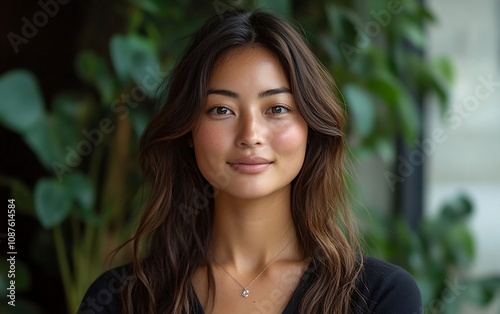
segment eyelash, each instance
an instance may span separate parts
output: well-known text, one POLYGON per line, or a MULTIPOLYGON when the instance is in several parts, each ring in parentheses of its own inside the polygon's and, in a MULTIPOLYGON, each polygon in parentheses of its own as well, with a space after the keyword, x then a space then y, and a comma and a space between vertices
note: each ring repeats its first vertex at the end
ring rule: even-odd
MULTIPOLYGON (((268 109, 269 110, 275 108, 283 108, 287 111, 284 113, 291 111, 291 110, 288 106, 282 105, 278 105, 274 106, 268 109)), ((281 113, 275 113, 279 115, 279 114, 283 114, 281 113)))
MULTIPOLYGON (((232 112, 232 110, 224 106, 216 106, 212 107, 206 112, 214 114, 220 116, 225 115, 227 114, 218 114, 213 111, 219 108, 221 108, 225 109, 231 112, 232 112)), ((273 113, 271 114, 278 115, 283 114, 292 110, 287 106, 285 105, 275 105, 277 106, 272 106, 272 107, 266 110, 266 112, 274 108, 283 108, 287 111, 286 112, 280 113, 273 113)))
POLYGON ((228 110, 230 112, 231 112, 233 111, 228 108, 224 106, 215 106, 211 108, 207 111, 209 114, 213 114, 218 116, 227 115, 225 114, 218 114, 214 111, 216 111, 216 109, 220 108, 228 110))

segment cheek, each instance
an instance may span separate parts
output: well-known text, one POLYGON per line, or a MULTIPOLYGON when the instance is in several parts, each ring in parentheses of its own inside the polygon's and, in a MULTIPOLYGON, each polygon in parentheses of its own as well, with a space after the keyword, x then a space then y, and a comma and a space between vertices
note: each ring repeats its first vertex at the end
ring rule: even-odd
POLYGON ((299 158, 303 159, 307 143, 307 135, 308 129, 306 124, 299 123, 295 123, 284 128, 275 133, 274 138, 274 147, 281 153, 286 155, 291 158, 299 158))
POLYGON ((231 143, 231 131, 224 127, 207 124, 202 123, 193 134, 193 140, 196 162, 199 169, 204 178, 216 189, 227 186, 229 178, 224 167, 227 154, 228 148, 231 143))
MULTIPOLYGON (((226 138, 228 133, 224 128, 219 127, 215 127, 208 125, 201 125, 197 130, 196 134, 193 135, 193 142, 195 147, 195 151, 199 151, 200 153, 207 152, 215 152, 220 151, 226 144, 227 146, 228 139, 226 138)), ((207 156, 201 156, 206 158, 207 156)))
POLYGON ((219 126, 215 126, 208 123, 202 123, 193 134, 194 151, 197 165, 204 178, 213 185, 216 186, 213 176, 214 173, 219 173, 223 167, 227 150, 231 140, 227 137, 231 134, 226 128, 219 126))

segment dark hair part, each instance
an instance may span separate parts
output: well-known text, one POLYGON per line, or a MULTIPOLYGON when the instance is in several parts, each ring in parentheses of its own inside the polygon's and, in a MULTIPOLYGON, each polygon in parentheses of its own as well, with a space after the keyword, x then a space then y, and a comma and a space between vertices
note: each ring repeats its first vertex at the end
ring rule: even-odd
POLYGON ((358 244, 351 225, 351 215, 346 205, 344 173, 344 136, 342 132, 345 120, 343 108, 335 97, 335 86, 331 77, 307 46, 299 33, 285 21, 271 14, 260 11, 250 13, 237 10, 232 10, 209 19, 193 37, 191 43, 170 75, 166 100, 160 111, 150 122, 142 136, 140 162, 150 190, 136 233, 128 242, 133 242, 134 256, 133 266, 134 278, 121 293, 123 312, 128 313, 190 313, 193 308, 194 292, 190 283, 195 271, 200 265, 208 268, 208 287, 211 297, 215 299, 215 284, 210 264, 211 256, 208 249, 212 228, 213 200, 211 187, 198 170, 193 150, 189 147, 190 133, 201 114, 206 95, 206 89, 213 69, 220 58, 235 48, 258 45, 270 51, 279 61, 286 74, 298 110, 308 124, 308 144, 303 168, 292 183, 292 215, 304 256, 311 257, 314 268, 312 283, 300 304, 299 313, 347 313, 352 311, 356 280, 363 264, 355 257, 358 244))

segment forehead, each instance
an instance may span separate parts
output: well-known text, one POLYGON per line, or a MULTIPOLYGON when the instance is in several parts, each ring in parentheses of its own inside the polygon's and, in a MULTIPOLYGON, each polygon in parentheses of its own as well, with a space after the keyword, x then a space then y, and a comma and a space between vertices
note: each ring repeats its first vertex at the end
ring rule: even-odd
POLYGON ((209 82, 210 87, 221 87, 213 85, 223 84, 236 85, 240 83, 253 85, 261 83, 274 84, 289 87, 288 79, 277 57, 268 50, 260 46, 247 46, 233 49, 222 56, 216 63, 211 74, 209 82))

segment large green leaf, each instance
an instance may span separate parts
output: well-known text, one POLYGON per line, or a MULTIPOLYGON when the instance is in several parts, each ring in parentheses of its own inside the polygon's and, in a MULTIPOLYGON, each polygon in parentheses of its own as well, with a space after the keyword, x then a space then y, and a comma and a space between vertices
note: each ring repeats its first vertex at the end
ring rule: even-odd
POLYGON ((47 169, 50 168, 50 164, 54 159, 54 154, 53 145, 49 133, 48 119, 44 108, 43 99, 36 80, 32 73, 22 69, 18 69, 7 73, 0 77, 0 97, 2 104, 0 107, 0 122, 6 127, 21 134, 28 145, 35 153, 40 161, 47 169))
POLYGON ((337 4, 331 3, 327 3, 325 6, 325 12, 332 31, 339 36, 347 36, 347 31, 343 24, 347 21, 350 27, 362 27, 363 23, 360 16, 356 12, 349 8, 345 6, 337 4))
POLYGON ((408 144, 411 145, 416 138, 419 130, 420 118, 415 100, 412 95, 408 92, 407 88, 390 73, 380 70, 368 80, 367 85, 371 92, 375 94, 384 101, 386 105, 394 114, 398 118, 397 122, 400 131, 408 144))
POLYGON ((395 161, 394 160, 396 155, 396 149, 394 141, 387 137, 382 136, 375 138, 375 144, 374 148, 378 154, 386 164, 390 164, 395 161))
POLYGON ((496 275, 494 276, 489 276, 485 278, 477 279, 471 281, 466 283, 467 289, 465 292, 466 297, 473 302, 482 306, 486 306, 492 302, 495 298, 496 293, 500 292, 500 276, 496 275))
POLYGON ((83 173, 79 172, 69 174, 65 174, 62 181, 66 189, 76 203, 75 210, 76 215, 88 223, 94 224, 99 222, 99 217, 93 210, 93 206, 95 199, 95 193, 94 188, 90 180, 83 173))
POLYGON ((464 226, 456 225, 449 229, 449 231, 446 235, 449 249, 457 264, 462 267, 466 267, 470 266, 473 260, 475 252, 474 249, 474 242, 471 234, 468 228, 464 226))
POLYGON ((436 287, 433 283, 433 282, 429 277, 425 276, 419 276, 415 278, 417 284, 420 290, 423 304, 427 304, 432 301, 435 296, 440 291, 437 291, 436 287))
POLYGON ((445 58, 438 58, 428 65, 421 61, 422 64, 417 65, 418 69, 420 69, 420 76, 421 84, 427 87, 428 90, 434 93, 437 97, 439 101, 441 112, 443 113, 447 110, 448 106, 448 100, 449 86, 453 81, 454 77, 454 73, 453 68, 449 60, 445 58))
POLYGON ((114 35, 110 42, 111 57, 115 71, 122 82, 127 83, 131 78, 145 92, 151 97, 155 96, 156 89, 163 78, 156 77, 157 73, 154 72, 158 69, 160 65, 157 48, 153 41, 148 38, 135 34, 130 34, 126 36, 122 35, 114 35))
POLYGON ((455 75, 454 71, 453 66, 450 59, 442 57, 435 59, 430 66, 442 77, 445 79, 448 84, 453 82, 455 75))
POLYGON ((145 111, 137 110, 133 110, 130 115, 130 119, 132 124, 132 126, 137 136, 140 137, 142 134, 148 123, 150 119, 149 115, 144 112, 145 111))
POLYGON ((120 35, 114 35, 110 41, 110 48, 111 58, 115 72, 118 77, 121 81, 125 81, 129 80, 129 76, 130 58, 130 53, 126 36, 120 35))
POLYGON ((108 104, 113 100, 114 90, 114 83, 106 63, 102 58, 98 56, 92 51, 87 50, 80 53, 75 60, 76 70, 80 77, 83 81, 92 85, 98 90, 103 103, 108 104))
MULTIPOLYGON (((58 134, 64 138, 63 143, 75 147, 77 143, 81 138, 83 129, 87 128, 95 122, 96 116, 100 114, 100 109, 95 102, 94 98, 79 91, 65 91, 57 94, 53 99, 51 104, 52 110, 52 118, 56 120, 63 120, 63 126, 72 125, 72 129, 65 129, 64 132, 69 134, 58 134)), ((56 129, 60 127, 59 125, 56 129)))
POLYGON ((471 201, 465 194, 460 194, 454 198, 447 201, 444 205, 441 210, 440 216, 444 221, 452 223, 463 222, 472 214, 473 209, 473 205, 471 201))
POLYGON ((76 173, 66 174, 63 178, 63 183, 65 186, 67 191, 83 210, 90 211, 94 202, 95 196, 94 189, 91 182, 85 175, 80 172, 74 172, 76 173))
POLYGON ((402 132, 407 144, 411 146, 414 142, 417 137, 419 129, 420 121, 420 117, 418 112, 416 103, 412 95, 408 93, 403 91, 399 100, 398 107, 398 111, 400 122, 402 132))
POLYGON ((432 12, 422 3, 420 6, 418 14, 421 20, 427 20, 431 22, 435 22, 436 20, 436 18, 432 12))
POLYGON ((16 132, 23 133, 34 125, 38 123, 45 118, 43 98, 38 86, 36 79, 33 74, 23 69, 19 69, 8 72, 0 77, 0 123, 11 130, 16 132))
POLYGON ((70 146, 68 147, 76 148, 80 139, 80 136, 77 131, 73 120, 66 118, 58 113, 54 112, 52 115, 51 135, 53 139, 55 148, 53 149, 57 149, 57 160, 62 162, 63 158, 67 153, 64 147, 70 146))
POLYGON ((422 25, 415 21, 408 19, 401 19, 399 25, 399 31, 401 32, 401 36, 406 39, 410 41, 416 48, 421 49, 425 49, 427 39, 424 32, 422 25))
POLYGON ((28 129, 24 130, 23 137, 25 141, 28 145, 36 154, 38 158, 44 166, 48 169, 50 168, 52 162, 57 159, 57 152, 54 148, 54 138, 51 137, 50 131, 47 119, 40 119, 35 123, 31 125, 28 129))
POLYGON ((368 136, 373 129, 375 119, 375 106, 372 95, 362 88, 356 85, 350 84, 345 84, 342 89, 347 105, 353 121, 355 133, 363 137, 368 136))
POLYGON ((34 193, 35 209, 42 226, 46 228, 51 228, 61 223, 67 216, 71 210, 72 198, 63 184, 54 179, 43 178, 36 182, 34 193))
POLYGON ((400 97, 400 93, 399 88, 401 87, 394 83, 394 80, 390 79, 389 75, 374 75, 368 80, 367 85, 370 91, 378 96, 390 107, 393 108, 397 107, 398 102, 400 97))
POLYGON ((85 119, 79 112, 83 105, 81 96, 77 93, 71 92, 58 93, 52 102, 52 111, 50 117, 51 118, 50 133, 54 147, 54 155, 56 160, 60 163, 66 163, 65 160, 68 154, 67 146, 73 149, 77 149, 82 136, 83 124, 79 119, 85 119))
POLYGON ((331 37, 331 36, 324 35, 320 35, 319 37, 318 35, 318 40, 321 45, 328 55, 332 61, 342 60, 342 55, 340 49, 339 51, 339 47, 331 37))
MULTIPOLYGON (((331 3, 327 3, 326 5, 325 3, 325 11, 329 26, 331 31, 334 35, 336 37, 340 36, 338 35, 340 34, 344 34, 344 30, 343 23, 341 16, 340 11, 335 4, 331 3)), ((324 36, 323 34, 323 37, 329 37, 330 41, 334 39, 329 36, 324 36)))

